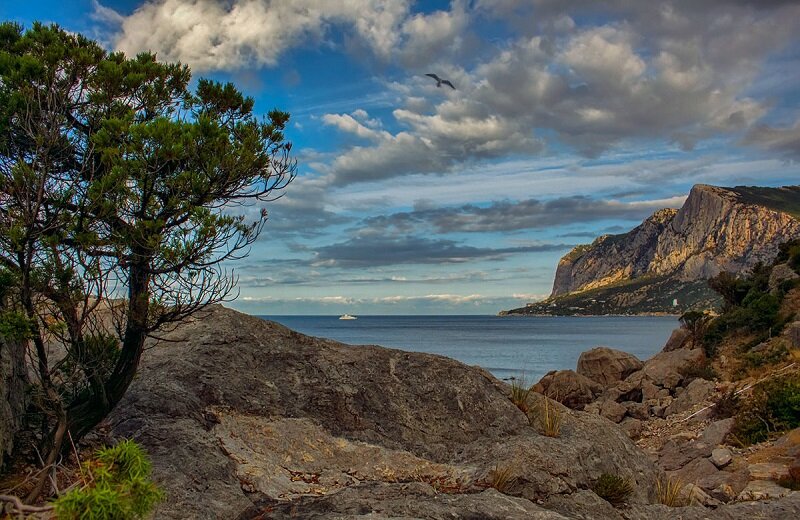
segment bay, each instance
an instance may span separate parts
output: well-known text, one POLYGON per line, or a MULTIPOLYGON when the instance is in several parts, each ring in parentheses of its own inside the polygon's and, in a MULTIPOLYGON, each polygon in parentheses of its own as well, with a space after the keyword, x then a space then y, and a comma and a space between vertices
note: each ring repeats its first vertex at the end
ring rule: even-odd
POLYGON ((487 369, 498 378, 523 377, 529 382, 536 382, 550 370, 575 369, 580 353, 596 346, 608 346, 631 353, 644 360, 659 352, 678 322, 675 317, 627 317, 609 316, 587 317, 539 317, 449 316, 359 316, 357 320, 339 320, 337 316, 259 316, 264 319, 275 321, 303 334, 332 339, 352 345, 378 345, 410 351, 438 354, 456 359, 469 365, 477 365, 487 369))

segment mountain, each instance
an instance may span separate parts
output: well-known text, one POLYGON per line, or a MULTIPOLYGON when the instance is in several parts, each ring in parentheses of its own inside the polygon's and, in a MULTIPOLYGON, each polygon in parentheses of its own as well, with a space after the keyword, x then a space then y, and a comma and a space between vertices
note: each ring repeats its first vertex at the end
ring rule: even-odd
POLYGON ((695 185, 681 209, 661 209, 626 234, 600 236, 593 243, 576 247, 561 259, 557 268, 552 293, 547 300, 502 314, 600 314, 679 313, 693 307, 706 307, 716 304, 716 295, 707 286, 706 280, 722 271, 743 272, 753 267, 756 263, 772 261, 780 244, 800 235, 800 185, 777 188, 747 187, 726 188, 700 184, 695 185))

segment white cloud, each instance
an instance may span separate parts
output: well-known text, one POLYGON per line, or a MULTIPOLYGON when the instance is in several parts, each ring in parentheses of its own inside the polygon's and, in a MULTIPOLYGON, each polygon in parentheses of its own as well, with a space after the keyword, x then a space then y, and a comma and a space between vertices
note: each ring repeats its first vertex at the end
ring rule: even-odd
POLYGON ((325 38, 328 24, 337 23, 352 27, 359 38, 379 57, 387 59, 401 40, 400 25, 409 14, 409 2, 405 0, 386 2, 375 0, 350 0, 333 2, 325 0, 232 0, 225 2, 214 0, 149 0, 121 22, 120 32, 116 41, 116 48, 130 54, 146 50, 157 52, 162 60, 187 62, 194 70, 235 70, 250 66, 273 66, 288 48, 325 38))

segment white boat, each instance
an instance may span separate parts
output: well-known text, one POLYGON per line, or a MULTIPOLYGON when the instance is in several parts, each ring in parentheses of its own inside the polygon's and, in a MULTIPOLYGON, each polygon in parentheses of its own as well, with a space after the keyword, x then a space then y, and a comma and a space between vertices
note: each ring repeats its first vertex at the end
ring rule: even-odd
POLYGON ((341 320, 355 320, 358 318, 356 317, 348 314, 344 314, 338 318, 341 320))

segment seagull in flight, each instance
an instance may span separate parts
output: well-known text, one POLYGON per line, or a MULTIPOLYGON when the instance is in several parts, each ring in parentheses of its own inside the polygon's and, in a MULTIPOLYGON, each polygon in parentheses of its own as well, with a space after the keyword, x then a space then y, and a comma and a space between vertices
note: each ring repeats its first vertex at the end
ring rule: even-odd
POLYGON ((428 76, 432 78, 437 82, 436 86, 440 88, 442 84, 449 86, 453 89, 455 90, 454 86, 449 80, 445 80, 440 78, 435 74, 431 73, 426 74, 426 76, 428 76))

